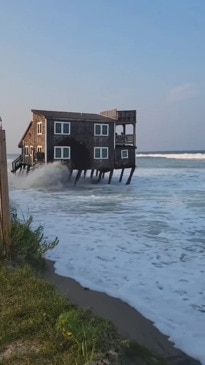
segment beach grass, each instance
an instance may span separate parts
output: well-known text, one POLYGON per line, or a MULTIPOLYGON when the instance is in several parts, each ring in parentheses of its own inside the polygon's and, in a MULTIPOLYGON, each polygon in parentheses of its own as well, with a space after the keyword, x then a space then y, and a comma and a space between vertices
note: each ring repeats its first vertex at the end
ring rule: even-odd
POLYGON ((12 239, 11 254, 6 256, 0 255, 0 364, 5 365, 42 365, 46 364, 53 365, 61 365, 68 364, 72 365, 107 364, 140 364, 160 365, 165 364, 164 360, 157 357, 147 349, 122 338, 109 320, 94 316, 90 310, 78 307, 72 303, 66 298, 58 294, 53 286, 42 278, 36 261, 40 257, 42 261, 45 252, 55 246, 58 242, 47 244, 43 237, 42 227, 32 230, 32 219, 21 222, 16 215, 12 219, 11 237, 12 239), (41 245, 43 241, 43 252, 41 245))
POLYGON ((137 358, 146 360, 145 364, 163 364, 165 363, 146 349, 136 344, 135 345, 123 340, 119 335, 117 331, 110 321, 96 317, 89 310, 76 307, 67 299, 62 296, 58 295, 52 285, 38 277, 31 267, 27 265, 22 267, 14 267, 7 262, 7 265, 1 263, 0 270, 0 361, 1 365, 12 364, 48 364, 52 365, 75 364, 90 364, 95 358, 102 360, 109 359, 110 363, 115 363, 117 358, 118 364, 129 363, 133 358, 137 358))
POLYGON ((55 290, 50 284, 36 276, 31 267, 27 266, 13 269, 4 265, 0 270, 0 350, 0 364, 9 364, 83 364, 91 360, 95 353, 105 353, 110 350, 119 346, 119 339, 116 332, 109 321, 102 320, 94 316, 87 310, 79 309, 62 296, 56 294, 55 290))

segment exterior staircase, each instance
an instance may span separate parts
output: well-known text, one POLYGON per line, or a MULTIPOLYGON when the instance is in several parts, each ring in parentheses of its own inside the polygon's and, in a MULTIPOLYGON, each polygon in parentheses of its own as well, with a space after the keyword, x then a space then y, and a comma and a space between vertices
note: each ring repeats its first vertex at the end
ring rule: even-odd
POLYGON ((20 169, 21 170, 26 168, 27 166, 27 172, 29 171, 31 166, 30 163, 23 161, 23 157, 24 156, 20 155, 12 162, 12 168, 11 172, 13 173, 17 173, 15 172, 20 169))

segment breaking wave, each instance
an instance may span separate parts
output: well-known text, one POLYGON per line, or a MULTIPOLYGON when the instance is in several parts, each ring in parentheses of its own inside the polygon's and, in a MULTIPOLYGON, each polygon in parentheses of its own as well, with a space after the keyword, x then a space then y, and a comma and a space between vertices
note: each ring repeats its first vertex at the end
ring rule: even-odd
POLYGON ((136 155, 139 159, 140 157, 147 158, 157 158, 174 159, 192 160, 201 160, 205 159, 205 153, 167 153, 169 154, 163 153, 140 153, 136 155))
POLYGON ((11 189, 40 189, 53 190, 55 191, 63 189, 65 185, 68 181, 69 172, 67 167, 58 162, 40 166, 36 169, 32 170, 27 174, 25 170, 22 170, 22 172, 18 172, 14 175, 10 172, 8 176, 9 181, 9 185, 11 189))

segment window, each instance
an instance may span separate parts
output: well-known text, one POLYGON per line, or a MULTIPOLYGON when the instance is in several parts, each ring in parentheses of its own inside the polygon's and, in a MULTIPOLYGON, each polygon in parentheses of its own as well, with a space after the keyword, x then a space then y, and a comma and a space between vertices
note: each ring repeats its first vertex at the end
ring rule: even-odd
POLYGON ((121 159, 128 159, 128 150, 121 150, 121 159))
POLYGON ((37 152, 42 152, 42 146, 37 146, 37 152))
POLYGON ((54 123, 54 134, 69 135, 70 135, 70 122, 66 122, 56 121, 54 123))
POLYGON ((94 135, 97 136, 108 136, 109 134, 109 125, 107 124, 94 124, 94 135))
POLYGON ((108 151, 109 151, 108 147, 94 147, 94 159, 108 159, 108 151))
POLYGON ((38 122, 37 125, 37 133, 38 135, 42 134, 42 122, 38 122))
POLYGON ((24 148, 24 152, 25 156, 29 156, 29 146, 25 146, 24 148))
POLYGON ((70 147, 64 146, 55 146, 54 149, 54 159, 70 159, 70 147))

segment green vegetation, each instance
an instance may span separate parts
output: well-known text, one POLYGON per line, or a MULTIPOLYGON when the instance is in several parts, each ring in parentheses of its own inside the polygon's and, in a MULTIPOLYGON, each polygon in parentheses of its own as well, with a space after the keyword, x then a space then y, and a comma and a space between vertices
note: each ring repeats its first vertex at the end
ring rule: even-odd
POLYGON ((50 243, 45 240, 42 227, 32 230, 32 218, 21 222, 14 211, 11 218, 11 251, 9 257, 1 255, 0 262, 0 364, 5 365, 42 365, 46 364, 53 365, 109 364, 113 363, 118 364, 165 364, 162 361, 145 349, 137 345, 129 344, 129 341, 123 341, 110 321, 96 317, 89 310, 77 308, 67 299, 57 294, 53 286, 41 279, 40 274, 36 269, 40 262, 42 267, 44 261, 43 257, 46 251, 56 246, 57 239, 50 243))
POLYGON ((31 216, 27 219, 20 220, 15 209, 13 209, 11 215, 11 230, 10 234, 11 238, 11 250, 10 254, 12 259, 19 262, 25 262, 30 264, 35 267, 39 267, 43 265, 44 261, 44 256, 47 251, 52 249, 58 244, 58 240, 56 237, 54 241, 49 242, 45 239, 43 231, 43 226, 39 225, 36 229, 32 229, 33 219, 31 216))
POLYGON ((57 294, 52 286, 34 275, 33 270, 29 266, 13 269, 1 265, 0 274, 0 360, 1 365, 9 364, 84 364, 93 358, 95 353, 106 352, 118 343, 116 332, 108 321, 93 317, 89 311, 78 309, 67 300, 57 294))

